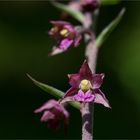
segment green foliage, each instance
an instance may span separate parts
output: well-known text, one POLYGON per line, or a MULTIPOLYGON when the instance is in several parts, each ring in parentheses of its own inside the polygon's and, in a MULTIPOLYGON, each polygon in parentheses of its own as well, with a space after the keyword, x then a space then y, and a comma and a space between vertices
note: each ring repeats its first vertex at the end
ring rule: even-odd
POLYGON ((58 98, 62 97, 64 94, 65 93, 53 87, 40 82, 36 80, 29 75, 27 74, 28 77, 32 80, 34 84, 41 88, 41 89, 54 96, 58 98))
POLYGON ((101 5, 113 5, 117 4, 121 2, 121 0, 101 0, 101 5))
POLYGON ((56 2, 52 2, 53 5, 60 10, 62 10, 62 11, 67 13, 77 20, 82 23, 84 20, 84 15, 79 11, 72 8, 70 8, 70 7, 60 3, 56 2))
MULTIPOLYGON (((65 93, 53 87, 40 82, 31 77, 29 74, 26 75, 32 80, 35 85, 39 87, 46 92, 58 98, 64 97, 63 96, 64 94, 65 93)), ((76 108, 76 109, 80 109, 80 104, 76 102, 70 102, 69 104, 76 108)))
POLYGON ((108 26, 103 29, 103 30, 98 36, 96 40, 96 44, 98 48, 99 47, 103 44, 110 34, 117 26, 120 22, 125 12, 125 8, 123 8, 118 15, 108 26))

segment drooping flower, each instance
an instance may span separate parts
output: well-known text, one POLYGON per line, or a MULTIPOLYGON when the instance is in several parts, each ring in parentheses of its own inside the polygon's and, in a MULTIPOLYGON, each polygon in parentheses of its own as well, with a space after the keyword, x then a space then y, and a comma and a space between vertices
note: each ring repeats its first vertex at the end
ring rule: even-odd
POLYGON ((88 12, 92 12, 99 7, 99 0, 81 0, 81 6, 83 11, 88 12))
POLYGON ((56 45, 57 46, 53 47, 53 49, 50 55, 54 55, 60 53, 61 53, 69 49, 70 47, 70 46, 74 45, 72 46, 77 47, 79 44, 81 39, 81 35, 80 34, 73 25, 68 22, 62 21, 51 21, 51 22, 53 25, 52 29, 49 31, 49 35, 56 40, 56 45))
POLYGON ((70 1, 68 5, 69 7, 75 10, 83 12, 94 12, 98 7, 99 9, 100 4, 100 0, 81 0, 77 1, 73 0, 74 1, 70 1))
POLYGON ((39 108, 34 111, 35 113, 39 113, 43 112, 43 114, 41 118, 41 122, 48 122, 48 126, 51 128, 58 129, 60 126, 62 121, 64 122, 64 126, 67 127, 69 120, 69 114, 68 112, 58 101, 54 100, 50 100, 48 101, 43 105, 39 108))
POLYGON ((109 103, 104 94, 100 89, 102 82, 103 82, 104 74, 92 74, 92 73, 87 62, 88 61, 85 61, 80 69, 79 73, 74 74, 70 74, 68 75, 69 79, 69 83, 71 86, 71 88, 67 91, 62 100, 63 103, 63 100, 70 101, 75 101, 87 103, 85 102, 91 102, 98 103, 110 108, 110 107, 109 103))

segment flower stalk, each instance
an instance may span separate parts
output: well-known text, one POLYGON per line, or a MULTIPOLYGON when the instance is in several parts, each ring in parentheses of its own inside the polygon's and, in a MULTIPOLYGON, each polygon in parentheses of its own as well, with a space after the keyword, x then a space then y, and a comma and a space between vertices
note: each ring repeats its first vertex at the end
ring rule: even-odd
MULTIPOLYGON (((89 66, 93 74, 95 74, 96 70, 96 64, 98 52, 98 47, 96 45, 96 40, 94 34, 95 34, 93 30, 90 28, 96 28, 93 26, 97 25, 95 23, 96 21, 94 20, 94 24, 92 23, 93 19, 98 19, 97 18, 99 12, 94 11, 97 13, 93 17, 90 15, 89 15, 90 13, 86 15, 89 19, 89 22, 87 26, 86 22, 82 25, 84 26, 90 30, 91 29, 92 36, 90 41, 87 44, 85 52, 85 57, 87 58, 89 66), (95 18, 94 17, 97 17, 95 18)), ((85 103, 81 109, 82 119, 82 140, 93 140, 94 136, 93 135, 94 117, 94 104, 92 103, 86 103, 86 105, 85 103)))
MULTIPOLYGON (((94 121, 93 123, 94 119, 93 120, 94 116, 94 107, 93 103, 86 103, 86 105, 85 103, 81 109, 82 117, 82 140, 93 140, 93 129, 94 121)), ((91 43, 90 41, 86 48, 86 54, 85 54, 88 59, 88 63, 90 68, 91 68, 92 72, 95 73, 96 66, 96 62, 98 51, 98 47, 97 49, 95 41, 91 41, 91 43)))

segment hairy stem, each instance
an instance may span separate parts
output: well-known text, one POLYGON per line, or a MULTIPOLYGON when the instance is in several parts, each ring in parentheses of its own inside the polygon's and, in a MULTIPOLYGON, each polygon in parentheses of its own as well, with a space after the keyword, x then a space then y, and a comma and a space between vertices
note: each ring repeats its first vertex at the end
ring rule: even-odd
POLYGON ((95 73, 96 69, 96 63, 98 52, 98 47, 96 45, 96 41, 94 37, 88 44, 86 48, 85 56, 87 57, 88 63, 91 70, 93 74, 95 73))
POLYGON ((84 105, 81 110, 82 116, 82 140, 92 140, 93 138, 93 126, 92 128, 93 120, 93 105, 88 103, 84 104, 84 105))
MULTIPOLYGON (((94 107, 92 103, 87 103, 81 108, 82 118, 82 140, 93 140, 93 125, 94 111, 94 107)), ((86 57, 87 55, 89 65, 93 73, 95 73, 96 65, 97 56, 98 52, 98 47, 97 49, 95 41, 92 40, 92 42, 91 40, 87 46, 86 51, 86 57)))
MULTIPOLYGON (((83 105, 81 109, 82 117, 82 140, 93 140, 93 122, 94 112, 94 108, 93 103, 87 103, 83 105)), ((87 44, 86 50, 85 51, 85 55, 88 61, 89 66, 93 73, 95 73, 96 69, 96 63, 97 59, 98 49, 96 46, 95 35, 94 37, 94 32, 91 34, 93 35, 90 40, 87 44)), ((85 27, 90 29, 91 27, 92 26, 87 27, 86 24, 84 25, 85 27)), ((98 13, 98 11, 96 15, 97 17, 98 13)), ((94 23, 95 25, 95 21, 94 19, 94 23)))

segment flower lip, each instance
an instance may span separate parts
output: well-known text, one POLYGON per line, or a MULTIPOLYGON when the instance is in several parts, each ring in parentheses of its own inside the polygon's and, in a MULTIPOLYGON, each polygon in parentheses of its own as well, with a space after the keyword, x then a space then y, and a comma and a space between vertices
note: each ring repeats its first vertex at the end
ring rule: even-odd
POLYGON ((89 90, 85 92, 84 93, 81 89, 80 91, 79 89, 78 94, 75 95, 74 98, 76 101, 83 102, 90 102, 94 101, 95 97, 94 93, 93 95, 92 92, 93 91, 89 90))

